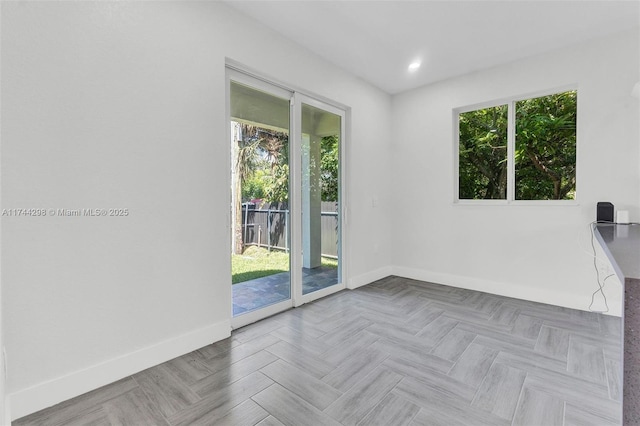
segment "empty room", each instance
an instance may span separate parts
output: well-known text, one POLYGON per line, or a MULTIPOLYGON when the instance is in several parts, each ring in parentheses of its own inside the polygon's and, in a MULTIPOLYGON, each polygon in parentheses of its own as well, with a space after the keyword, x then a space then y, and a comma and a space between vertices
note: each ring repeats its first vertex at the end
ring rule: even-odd
POLYGON ((640 424, 640 202, 640 3, 636 1, 206 1, 4 1, 0 3, 0 212, 0 424, 11 425, 632 425, 640 424))

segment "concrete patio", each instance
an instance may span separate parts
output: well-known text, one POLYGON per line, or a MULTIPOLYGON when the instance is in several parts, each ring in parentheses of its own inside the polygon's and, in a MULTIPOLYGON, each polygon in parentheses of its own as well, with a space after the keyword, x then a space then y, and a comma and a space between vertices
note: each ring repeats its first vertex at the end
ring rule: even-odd
MULTIPOLYGON (((286 300, 290 298, 290 272, 284 272, 264 277, 247 281, 233 285, 233 315, 235 316, 271 305, 286 300)), ((303 295, 329 287, 338 283, 338 268, 322 266, 311 269, 303 268, 303 295)))

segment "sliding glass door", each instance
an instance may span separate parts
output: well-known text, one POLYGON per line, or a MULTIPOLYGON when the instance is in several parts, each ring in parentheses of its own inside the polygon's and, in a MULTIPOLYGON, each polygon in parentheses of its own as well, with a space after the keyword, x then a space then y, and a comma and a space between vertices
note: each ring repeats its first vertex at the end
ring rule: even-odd
POLYGON ((232 301, 233 317, 241 317, 248 323, 263 317, 293 306, 291 286, 290 238, 291 234, 289 200, 289 145, 291 114, 290 103, 292 93, 236 73, 229 82, 229 106, 231 145, 231 179, 232 301))
POLYGON ((229 95, 228 103, 231 149, 231 190, 232 326, 236 328, 289 308, 300 305, 344 288, 342 277, 342 148, 344 137, 344 111, 305 95, 229 69, 228 73, 229 95))
POLYGON ((343 117, 330 106, 307 97, 298 96, 301 100, 301 123, 299 136, 301 152, 301 185, 300 192, 302 224, 302 294, 307 295, 316 292, 321 292, 341 282, 341 217, 340 150, 342 138, 342 127, 343 117))

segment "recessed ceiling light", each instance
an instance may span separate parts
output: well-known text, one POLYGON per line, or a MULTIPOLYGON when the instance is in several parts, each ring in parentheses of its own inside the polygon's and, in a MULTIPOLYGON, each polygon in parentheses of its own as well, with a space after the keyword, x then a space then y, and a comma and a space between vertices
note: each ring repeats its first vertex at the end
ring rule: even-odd
POLYGON ((416 71, 421 66, 421 62, 419 61, 414 61, 408 66, 408 70, 411 71, 416 71))

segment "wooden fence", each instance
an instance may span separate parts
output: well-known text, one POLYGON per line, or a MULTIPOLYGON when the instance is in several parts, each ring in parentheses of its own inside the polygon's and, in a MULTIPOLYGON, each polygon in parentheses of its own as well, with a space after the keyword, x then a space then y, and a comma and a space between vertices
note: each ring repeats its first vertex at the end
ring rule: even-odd
MULTIPOLYGON (((243 239, 244 245, 255 245, 271 249, 289 250, 289 245, 288 225, 290 218, 287 203, 281 203, 262 206, 258 209, 254 203, 243 203, 242 216, 243 239)), ((322 202, 321 207, 321 252, 323 256, 332 257, 338 257, 338 215, 336 202, 322 202)))

